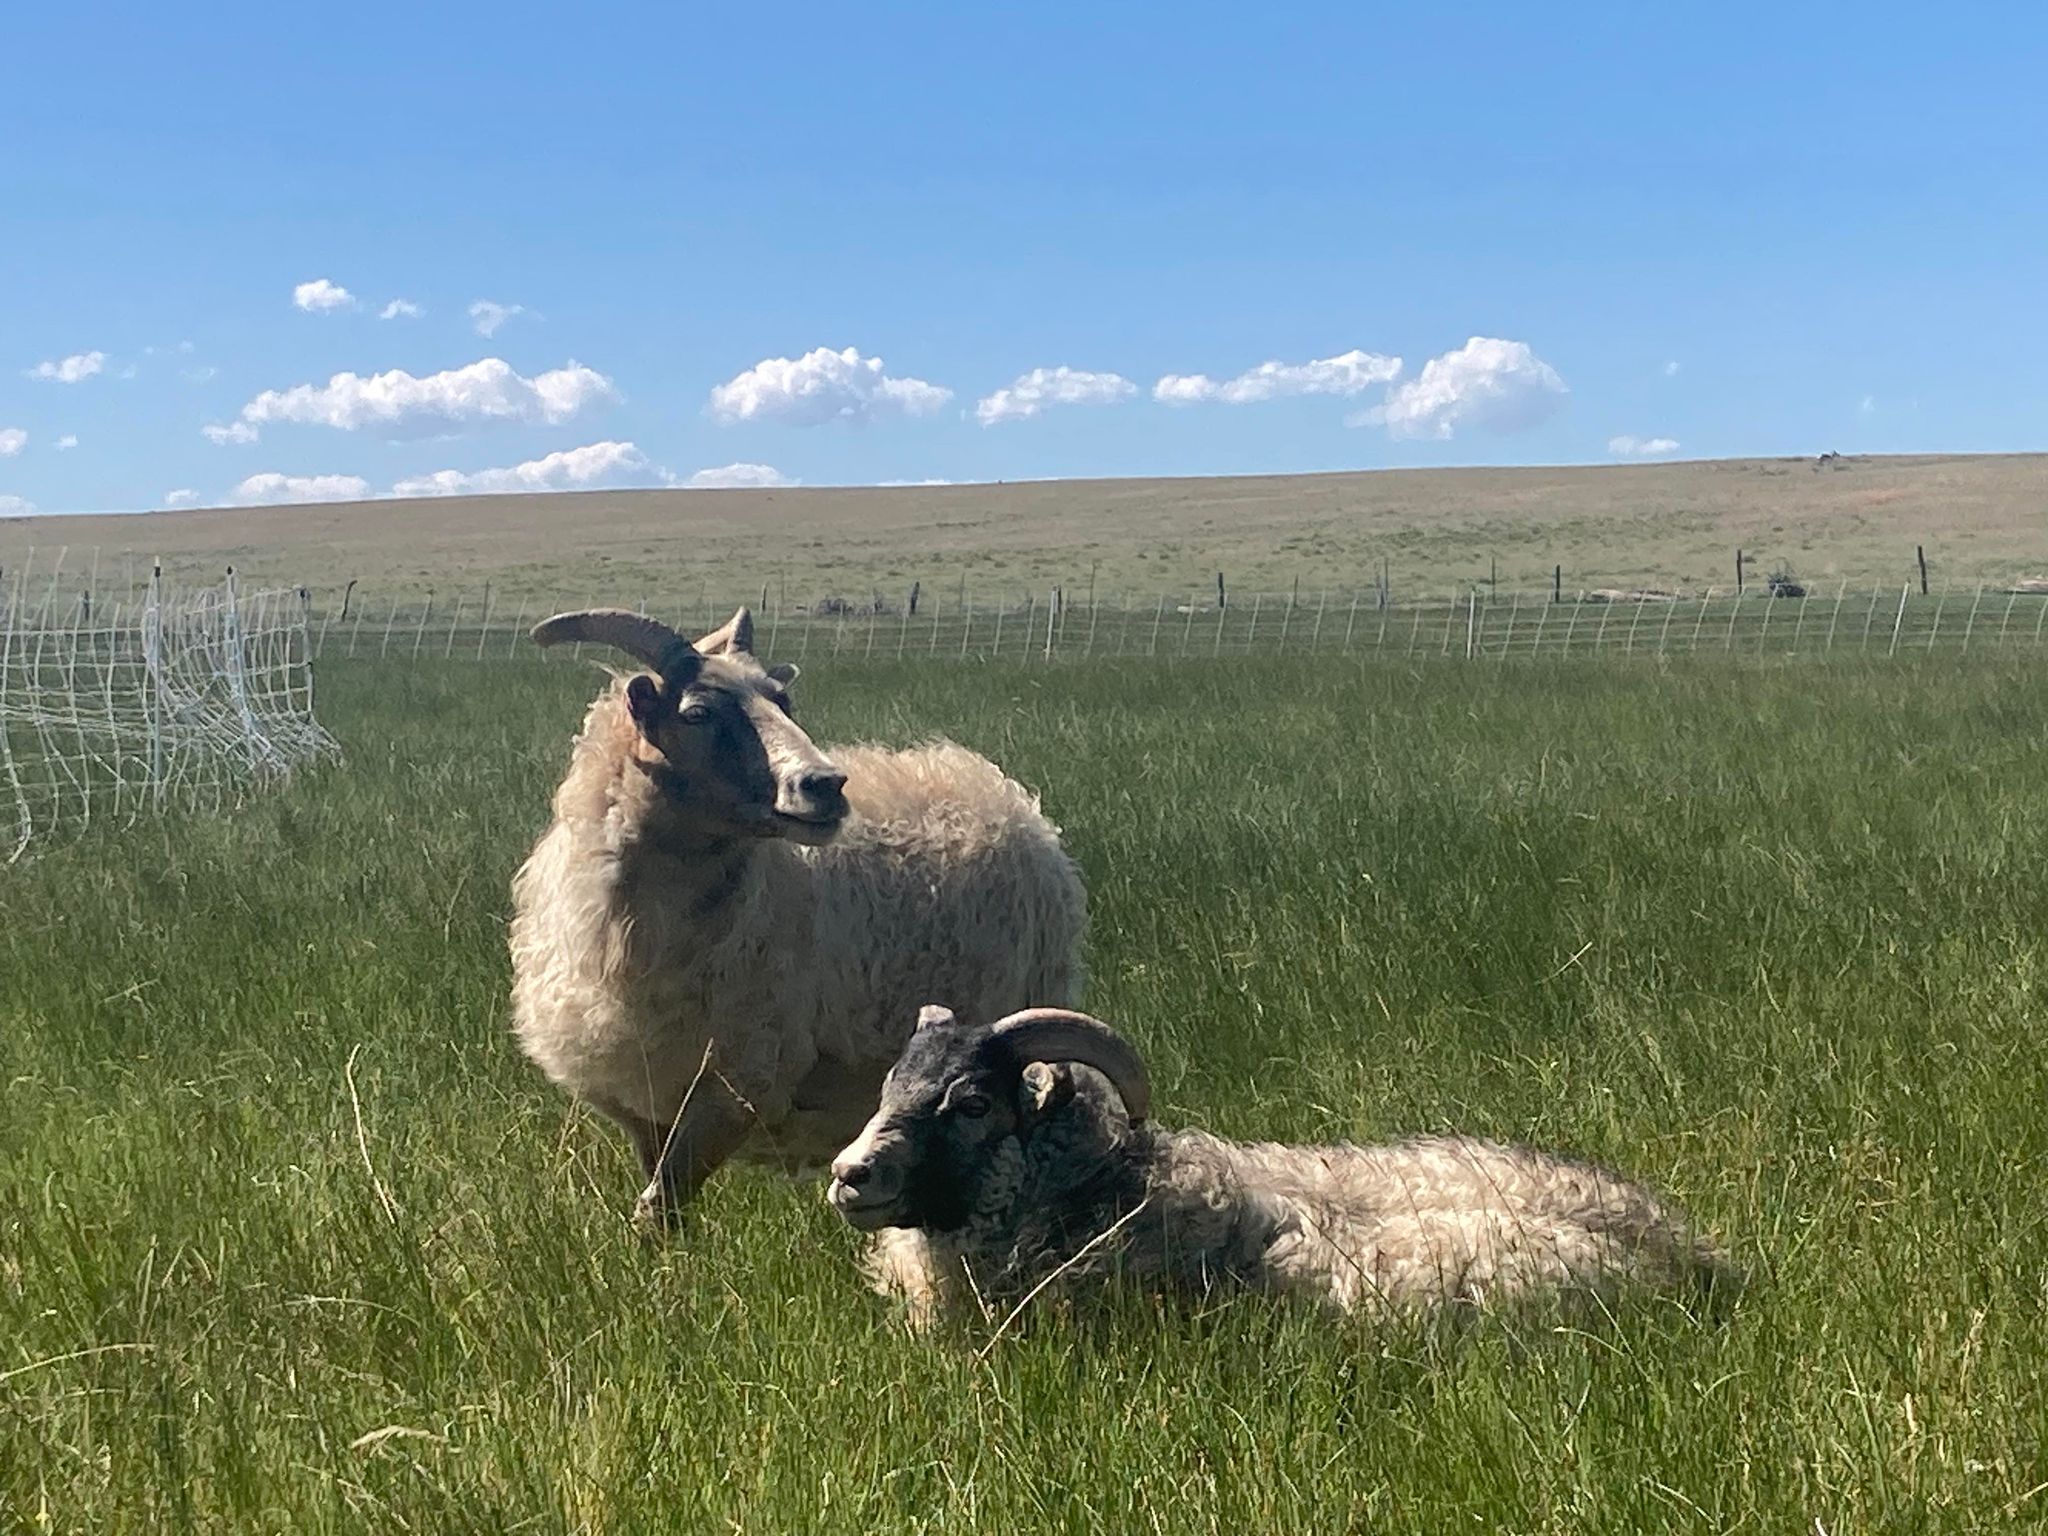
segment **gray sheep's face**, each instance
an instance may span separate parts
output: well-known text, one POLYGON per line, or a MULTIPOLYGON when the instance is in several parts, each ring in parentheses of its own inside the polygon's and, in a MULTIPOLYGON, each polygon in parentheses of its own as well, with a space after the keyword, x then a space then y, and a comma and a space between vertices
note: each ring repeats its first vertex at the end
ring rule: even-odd
POLYGON ((955 1025, 937 1009, 941 1021, 921 1025, 884 1081, 879 1108, 859 1137, 835 1159, 828 1199, 844 1220, 861 1231, 898 1227, 946 1231, 963 1227, 1013 1161, 1001 1155, 1005 1143, 1024 1140, 1043 1117, 1073 1096, 1072 1074, 1064 1064, 1027 1063, 989 1029, 955 1025))
POLYGON ((788 689, 797 674, 794 666, 763 668, 749 655, 738 651, 705 657, 660 678, 645 673, 631 678, 626 689, 626 705, 649 751, 645 760, 677 813, 697 830, 713 836, 778 837, 813 846, 831 841, 850 812, 844 791, 847 776, 815 745, 791 715, 788 689))

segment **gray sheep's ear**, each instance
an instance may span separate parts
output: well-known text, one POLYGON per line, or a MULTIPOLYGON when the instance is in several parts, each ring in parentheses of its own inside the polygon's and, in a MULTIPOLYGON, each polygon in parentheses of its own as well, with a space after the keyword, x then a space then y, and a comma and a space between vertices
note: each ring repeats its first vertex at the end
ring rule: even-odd
POLYGON ((952 1010, 940 1005, 926 1005, 920 1009, 916 1028, 920 1029, 952 1027, 956 1022, 956 1017, 952 1010))
POLYGON ((1041 1119, 1062 1107, 1073 1099, 1075 1092, 1075 1081, 1072 1067, 1066 1063, 1033 1062, 1027 1066, 1022 1075, 1022 1107, 1029 1118, 1041 1119))
POLYGON ((627 708, 634 721, 644 729, 652 725, 660 719, 667 705, 659 686, 653 677, 643 673, 634 675, 628 682, 625 693, 627 708))
POLYGON ((801 674, 798 666, 791 663, 782 663, 767 668, 767 676, 777 683, 786 687, 794 683, 801 674))
POLYGON ((754 640, 754 628, 750 610, 743 605, 726 624, 695 641, 695 649, 703 655, 732 654, 751 654, 754 640))

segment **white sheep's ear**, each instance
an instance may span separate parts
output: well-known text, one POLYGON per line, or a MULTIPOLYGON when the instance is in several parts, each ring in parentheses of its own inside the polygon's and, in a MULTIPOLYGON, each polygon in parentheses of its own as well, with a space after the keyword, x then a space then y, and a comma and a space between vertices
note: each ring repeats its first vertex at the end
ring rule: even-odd
POLYGON ((743 605, 726 624, 700 638, 694 644, 695 650, 704 655, 733 654, 751 654, 754 640, 754 627, 750 610, 743 605))
POLYGON ((1075 1081, 1072 1066, 1067 1063, 1032 1062, 1022 1072, 1022 1107, 1031 1119, 1041 1119, 1069 1103, 1075 1095, 1075 1081))
POLYGON ((782 663, 767 668, 767 676, 777 683, 786 687, 794 683, 801 674, 798 666, 791 663, 782 663))
POLYGON ((920 1009, 917 1024, 917 1029, 952 1027, 957 1021, 954 1012, 948 1008, 940 1005, 926 1005, 920 1009))

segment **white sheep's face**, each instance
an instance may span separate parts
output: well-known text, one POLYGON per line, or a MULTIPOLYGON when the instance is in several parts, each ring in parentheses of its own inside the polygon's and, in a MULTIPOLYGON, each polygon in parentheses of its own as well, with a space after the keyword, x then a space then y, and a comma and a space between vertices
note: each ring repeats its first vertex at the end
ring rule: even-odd
POLYGON ((863 1232, 888 1227, 956 1231, 985 1203, 992 1185, 1012 1176, 1016 1158, 1010 1147, 1025 1140, 1045 1116, 1072 1097, 1073 1077, 1066 1065, 1026 1062, 988 1028, 955 1024, 943 1010, 926 1010, 931 1022, 922 1023, 885 1079, 878 1109, 862 1132, 834 1161, 827 1200, 845 1221, 863 1232))
POLYGON ((744 650, 732 649, 674 667, 665 678, 642 673, 628 681, 626 704, 646 747, 642 761, 659 783, 674 814, 704 835, 786 839, 814 846, 832 841, 850 812, 844 789, 848 777, 809 738, 791 714, 789 687, 797 675, 794 666, 765 668, 744 650))

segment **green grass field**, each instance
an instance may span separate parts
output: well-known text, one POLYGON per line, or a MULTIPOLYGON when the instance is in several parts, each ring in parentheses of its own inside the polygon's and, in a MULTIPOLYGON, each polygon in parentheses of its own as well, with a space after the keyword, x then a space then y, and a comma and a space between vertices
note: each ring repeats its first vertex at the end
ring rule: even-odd
POLYGON ((636 1243, 624 1220, 637 1182, 621 1139, 559 1097, 519 1056, 506 1030, 505 886, 533 835, 595 674, 572 666, 327 666, 320 705, 350 758, 226 819, 150 823, 60 847, 0 878, 0 1526, 12 1530, 1638 1532, 1979 1531, 2047 1522, 2048 1075, 2036 1025, 2048 966, 2048 698, 2026 660, 1976 656, 1879 665, 1406 666, 1292 659, 1062 668, 816 664, 803 684, 818 737, 956 735, 1040 789, 1086 869, 1094 904, 1091 1005, 1148 1049, 1166 1122, 1308 1139, 1459 1127, 1608 1159, 1679 1196, 1758 1276, 1723 1327, 1645 1301, 1589 1333, 1497 1322, 1465 1337, 1383 1332, 1253 1300, 1064 1320, 919 1344, 855 1278, 855 1243, 811 1185, 725 1174, 666 1249, 636 1243))

